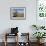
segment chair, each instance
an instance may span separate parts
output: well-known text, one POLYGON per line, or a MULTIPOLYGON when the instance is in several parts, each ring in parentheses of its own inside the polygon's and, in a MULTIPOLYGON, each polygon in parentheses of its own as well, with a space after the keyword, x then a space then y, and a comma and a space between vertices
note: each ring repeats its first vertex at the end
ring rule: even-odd
POLYGON ((11 28, 11 33, 5 33, 5 46, 7 46, 8 42, 7 43, 7 38, 14 37, 12 36, 17 36, 17 40, 16 44, 17 42, 16 46, 18 46, 18 27, 14 28, 11 28))
POLYGON ((29 37, 29 33, 21 33, 22 40, 25 39, 27 41, 21 41, 19 44, 19 46, 30 46, 29 37))

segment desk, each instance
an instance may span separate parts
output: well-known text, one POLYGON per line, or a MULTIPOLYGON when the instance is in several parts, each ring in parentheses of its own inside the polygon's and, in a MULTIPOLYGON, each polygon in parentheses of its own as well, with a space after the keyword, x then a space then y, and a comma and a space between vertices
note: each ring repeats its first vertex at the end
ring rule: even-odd
POLYGON ((14 46, 18 46, 18 38, 18 34, 14 34, 6 33, 5 36, 5 46, 7 46, 7 38, 9 38, 6 36, 10 36, 9 37, 12 36, 17 36, 17 43, 16 41, 17 44, 14 46))

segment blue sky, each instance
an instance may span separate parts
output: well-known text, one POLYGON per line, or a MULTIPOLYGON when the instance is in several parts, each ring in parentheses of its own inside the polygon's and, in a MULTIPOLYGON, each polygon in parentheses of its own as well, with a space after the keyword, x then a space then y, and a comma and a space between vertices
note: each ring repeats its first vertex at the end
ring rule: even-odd
POLYGON ((19 13, 24 13, 24 9, 15 9, 15 11, 17 11, 19 13))

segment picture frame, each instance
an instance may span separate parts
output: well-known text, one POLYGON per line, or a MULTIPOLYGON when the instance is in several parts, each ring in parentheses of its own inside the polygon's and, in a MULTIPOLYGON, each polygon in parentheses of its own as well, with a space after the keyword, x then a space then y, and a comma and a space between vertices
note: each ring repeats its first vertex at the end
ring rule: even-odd
POLYGON ((10 10, 10 19, 13 20, 25 20, 26 18, 26 7, 11 7, 10 10))

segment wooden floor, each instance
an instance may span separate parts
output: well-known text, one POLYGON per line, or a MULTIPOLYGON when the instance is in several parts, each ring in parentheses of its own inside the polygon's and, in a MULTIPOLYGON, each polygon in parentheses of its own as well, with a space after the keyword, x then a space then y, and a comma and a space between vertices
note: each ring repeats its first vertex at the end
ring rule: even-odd
MULTIPOLYGON (((16 45, 14 41, 14 43, 10 42, 10 44, 9 42, 7 46, 15 46, 16 45)), ((37 46, 37 43, 32 43, 34 42, 30 43, 30 46, 37 46)), ((0 41, 0 46, 5 46, 3 41, 2 44, 0 41)), ((45 44, 40 46, 46 46, 46 43, 43 43, 45 44)), ((24 46, 25 46, 25 45, 24 44, 24 46)))

